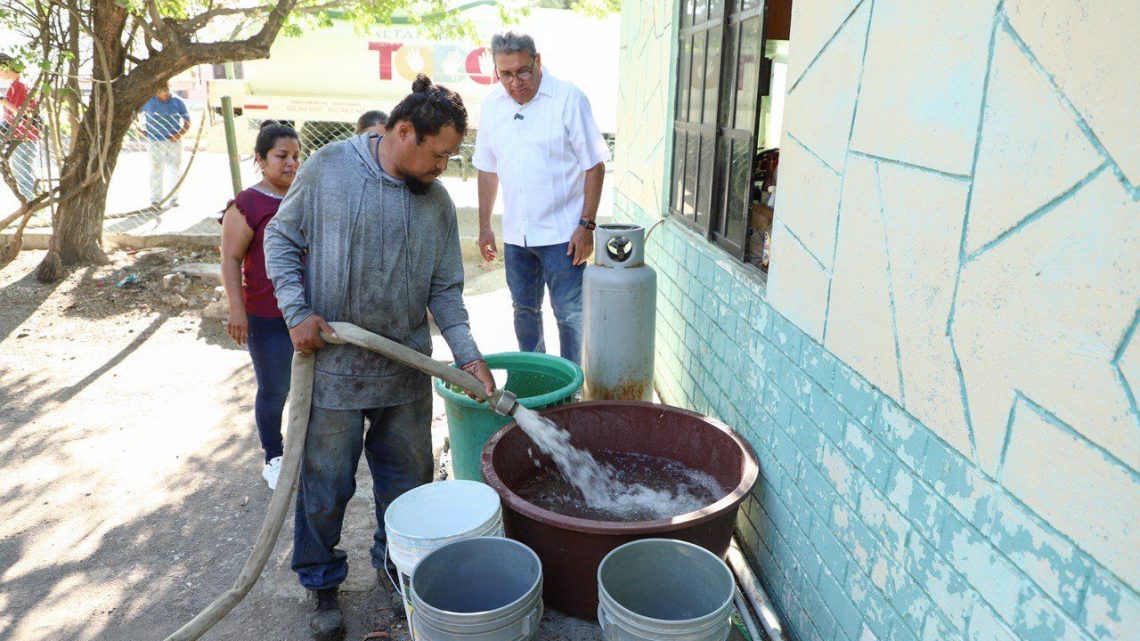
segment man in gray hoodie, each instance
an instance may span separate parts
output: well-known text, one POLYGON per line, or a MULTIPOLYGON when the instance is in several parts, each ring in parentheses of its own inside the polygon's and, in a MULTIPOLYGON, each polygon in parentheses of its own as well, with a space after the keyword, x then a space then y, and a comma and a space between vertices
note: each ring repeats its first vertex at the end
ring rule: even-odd
POLYGON ((392 111, 384 137, 368 134, 326 146, 306 160, 265 234, 266 266, 296 350, 316 354, 312 407, 297 497, 292 566, 303 586, 317 594, 317 608, 308 621, 314 640, 340 640, 344 631, 337 590, 347 573, 346 554, 338 548, 345 508, 355 489, 354 474, 363 449, 372 474, 378 524, 371 553, 373 567, 383 570, 386 541, 382 515, 392 500, 404 492, 431 480, 433 467, 430 431, 432 401, 428 375, 352 345, 324 345, 319 332, 333 333, 326 320, 347 321, 430 355, 432 346, 427 316, 429 308, 457 363, 484 382, 489 395, 495 383, 471 335, 462 295, 463 273, 455 208, 445 188, 436 180, 458 148, 466 129, 466 111, 459 95, 419 75, 410 94, 392 111))

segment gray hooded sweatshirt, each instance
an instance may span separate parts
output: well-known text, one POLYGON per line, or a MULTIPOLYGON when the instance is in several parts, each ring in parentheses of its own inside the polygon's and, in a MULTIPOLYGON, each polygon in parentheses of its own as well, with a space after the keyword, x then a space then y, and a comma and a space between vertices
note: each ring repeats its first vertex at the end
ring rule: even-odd
MULTIPOLYGON (((427 314, 429 308, 457 363, 462 365, 481 358, 470 332, 468 316, 462 297, 464 275, 454 206, 445 188, 436 180, 424 195, 413 195, 404 183, 380 169, 369 147, 369 135, 363 135, 322 147, 303 164, 277 213, 266 227, 264 245, 267 271, 288 327, 294 327, 315 312, 328 321, 347 321, 430 356, 432 345, 427 314)), ((350 345, 329 345, 316 352, 313 404, 326 409, 363 409, 398 405, 417 400, 430 392, 429 376, 375 353, 350 345)))

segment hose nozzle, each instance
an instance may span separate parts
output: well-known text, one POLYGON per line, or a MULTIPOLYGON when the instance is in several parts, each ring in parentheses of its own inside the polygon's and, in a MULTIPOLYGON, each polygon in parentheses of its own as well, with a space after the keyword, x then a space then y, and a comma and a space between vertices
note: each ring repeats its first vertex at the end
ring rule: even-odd
POLYGON ((516 395, 511 392, 504 389, 497 392, 491 403, 493 411, 503 416, 511 416, 517 408, 518 404, 516 395))

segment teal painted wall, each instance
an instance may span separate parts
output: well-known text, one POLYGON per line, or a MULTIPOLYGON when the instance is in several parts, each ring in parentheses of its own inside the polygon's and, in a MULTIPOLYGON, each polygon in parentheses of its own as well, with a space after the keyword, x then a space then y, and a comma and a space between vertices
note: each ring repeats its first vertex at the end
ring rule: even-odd
MULTIPOLYGON (((746 436, 758 452, 762 478, 738 519, 739 536, 795 639, 802 641, 943 640, 1140 640, 1140 417, 1134 392, 1140 373, 1140 141, 1127 123, 1140 121, 1140 91, 1130 59, 1140 11, 1124 0, 969 0, 960 3, 902 0, 795 2, 771 276, 766 282, 676 220, 653 231, 646 256, 659 274, 656 382, 663 401, 717 416, 746 436)), ((614 217, 649 226, 661 219, 668 202, 677 2, 628 0, 623 7, 614 217)))
MULTIPOLYGON (((797 640, 816 641, 991 639, 1136 639, 1140 608, 1136 593, 959 453, 765 302, 762 282, 688 229, 670 221, 652 232, 647 257, 658 273, 657 385, 663 401, 712 415, 735 427, 756 448, 762 477, 738 518, 738 535, 797 640)), ((617 217, 648 226, 656 219, 620 193, 614 198, 617 217)))

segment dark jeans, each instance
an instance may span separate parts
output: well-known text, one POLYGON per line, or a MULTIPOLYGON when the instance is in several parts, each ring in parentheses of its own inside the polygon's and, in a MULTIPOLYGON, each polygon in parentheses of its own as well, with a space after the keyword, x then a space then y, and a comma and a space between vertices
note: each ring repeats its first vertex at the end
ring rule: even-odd
POLYGON ((386 539, 382 518, 389 504, 402 493, 431 481, 433 469, 431 434, 432 395, 428 392, 422 399, 398 406, 360 410, 331 410, 312 406, 296 502, 292 569, 298 574, 302 586, 313 591, 338 586, 347 576, 346 552, 336 548, 340 541, 345 509, 356 490, 355 473, 363 449, 372 475, 377 524, 371 555, 373 568, 383 568, 386 539))
POLYGON ((283 441, 281 428, 283 411, 290 388, 291 366, 294 350, 284 318, 261 317, 247 314, 249 324, 247 337, 248 349, 251 357, 258 386, 255 401, 255 419, 266 462, 283 454, 283 441))
POLYGON ((515 334, 521 351, 545 352, 542 312, 544 285, 550 289, 551 303, 558 327, 561 356, 576 363, 580 362, 582 311, 582 280, 585 264, 573 266, 571 256, 566 255, 568 242, 556 245, 528 247, 505 244, 506 278, 513 302, 515 334))

